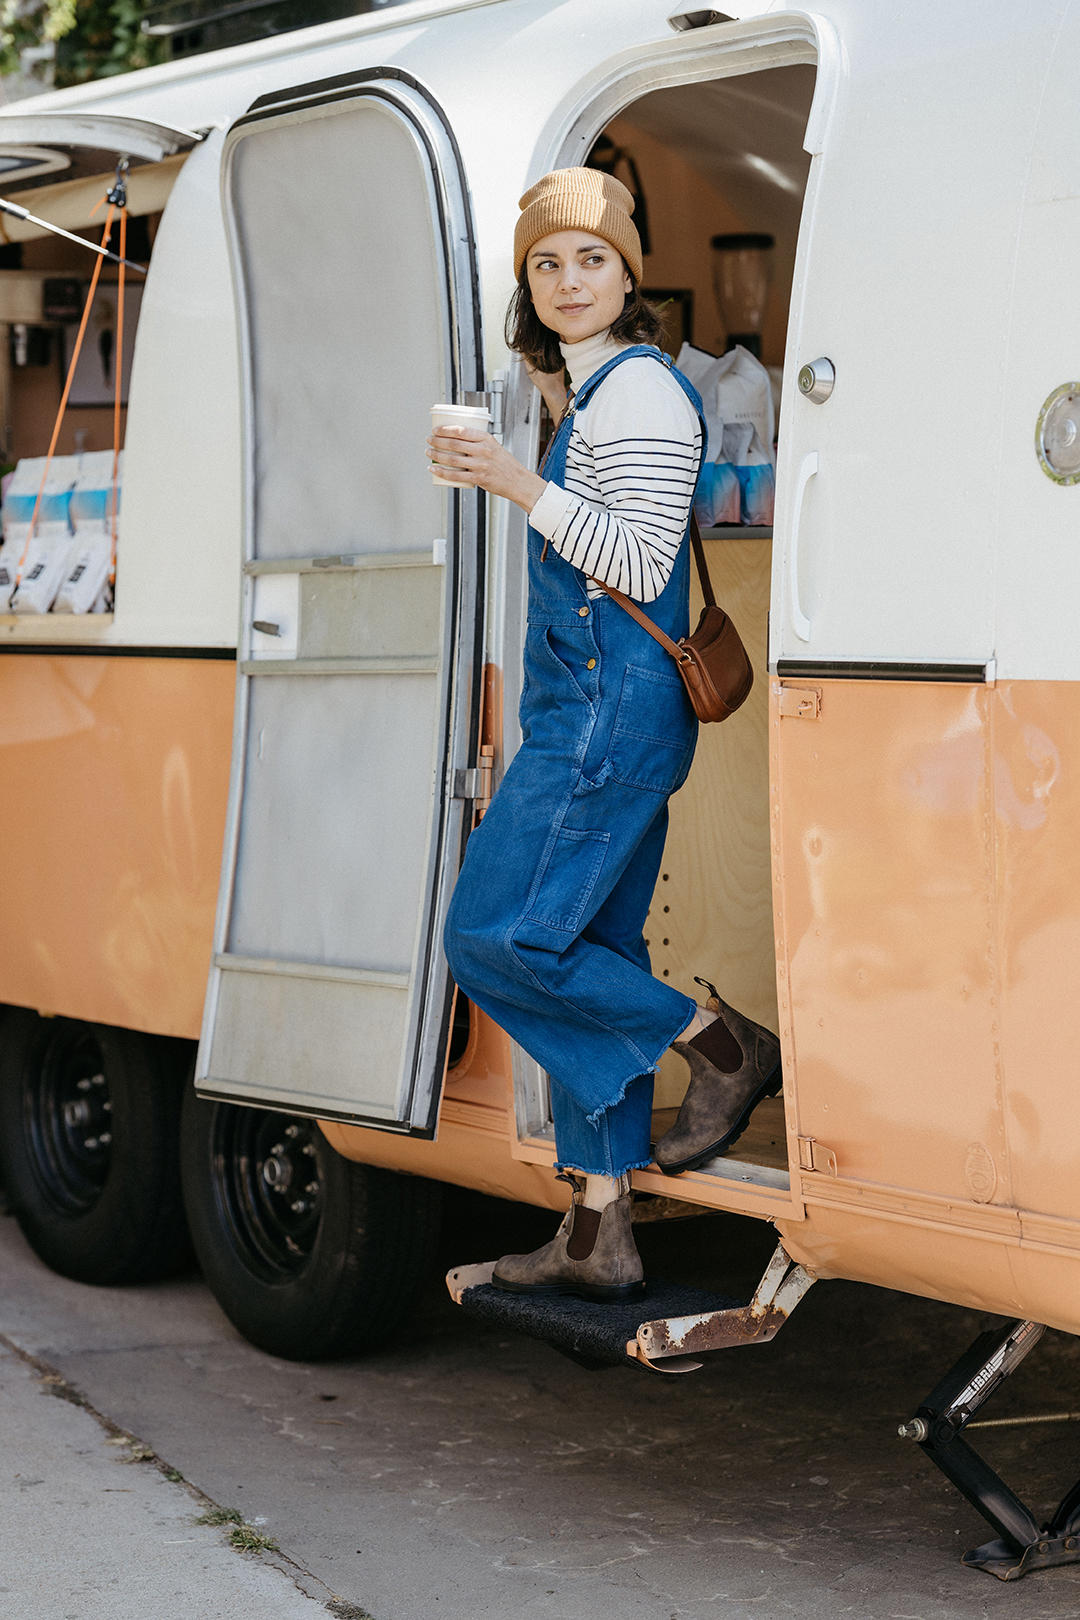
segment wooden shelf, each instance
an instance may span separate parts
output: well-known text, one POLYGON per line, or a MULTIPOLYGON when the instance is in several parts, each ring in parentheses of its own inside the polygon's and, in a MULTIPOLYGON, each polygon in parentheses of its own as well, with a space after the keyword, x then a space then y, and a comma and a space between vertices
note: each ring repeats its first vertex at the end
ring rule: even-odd
POLYGON ((722 540, 773 539, 773 525, 738 525, 730 524, 704 528, 700 531, 703 539, 722 540))
POLYGON ((0 614, 0 651, 6 643, 53 643, 62 645, 89 644, 110 640, 115 616, 111 613, 95 614, 0 614))

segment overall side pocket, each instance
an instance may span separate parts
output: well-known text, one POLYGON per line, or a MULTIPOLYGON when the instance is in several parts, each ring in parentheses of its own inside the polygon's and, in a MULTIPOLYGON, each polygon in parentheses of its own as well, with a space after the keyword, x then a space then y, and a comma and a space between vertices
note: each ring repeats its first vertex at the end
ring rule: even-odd
POLYGON ((587 919, 589 903, 601 874, 611 837, 607 832, 562 828, 557 834, 550 850, 533 903, 525 919, 515 931, 514 938, 524 944, 558 949, 565 948, 580 931, 587 919))
POLYGON ((663 794, 672 793, 685 777, 696 734, 696 720, 680 676, 631 665, 626 667, 609 750, 613 777, 623 785, 663 794))

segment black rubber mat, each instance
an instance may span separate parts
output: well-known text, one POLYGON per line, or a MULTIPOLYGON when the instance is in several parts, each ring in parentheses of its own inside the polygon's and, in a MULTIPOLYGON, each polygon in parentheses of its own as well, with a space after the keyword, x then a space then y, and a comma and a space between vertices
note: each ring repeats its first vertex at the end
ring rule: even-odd
POLYGON ((542 1340, 585 1367, 596 1368, 617 1365, 643 1365, 626 1356, 626 1346, 642 1323, 660 1318, 727 1309, 747 1302, 660 1280, 648 1282, 645 1299, 625 1304, 602 1304, 565 1296, 537 1297, 512 1294, 488 1284, 464 1290, 460 1308, 488 1326, 542 1340))

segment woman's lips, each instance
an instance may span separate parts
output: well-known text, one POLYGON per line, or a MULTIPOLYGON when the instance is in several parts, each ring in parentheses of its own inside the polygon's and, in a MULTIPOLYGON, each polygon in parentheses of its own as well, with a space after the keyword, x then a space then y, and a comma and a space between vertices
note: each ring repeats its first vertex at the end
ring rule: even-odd
POLYGON ((570 304, 559 306, 560 313, 567 315, 572 315, 584 312, 589 306, 582 304, 570 304))

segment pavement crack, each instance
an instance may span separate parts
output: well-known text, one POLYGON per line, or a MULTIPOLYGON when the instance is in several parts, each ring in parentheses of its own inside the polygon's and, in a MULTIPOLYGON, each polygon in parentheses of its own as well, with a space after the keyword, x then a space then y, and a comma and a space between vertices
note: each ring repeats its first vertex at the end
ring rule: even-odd
POLYGON ((83 1409, 105 1432, 108 1444, 128 1449, 128 1455, 116 1458, 119 1462, 152 1464, 170 1483, 180 1486, 202 1511, 201 1523, 230 1527, 225 1541, 244 1556, 274 1566, 305 1596, 322 1601, 336 1620, 373 1620, 365 1610, 336 1595, 318 1576, 284 1552, 273 1541, 242 1521, 238 1512, 222 1507, 147 1444, 128 1432, 92 1404, 58 1369, 21 1347, 7 1335, 0 1332, 0 1345, 36 1374, 42 1393, 58 1397, 83 1409))

